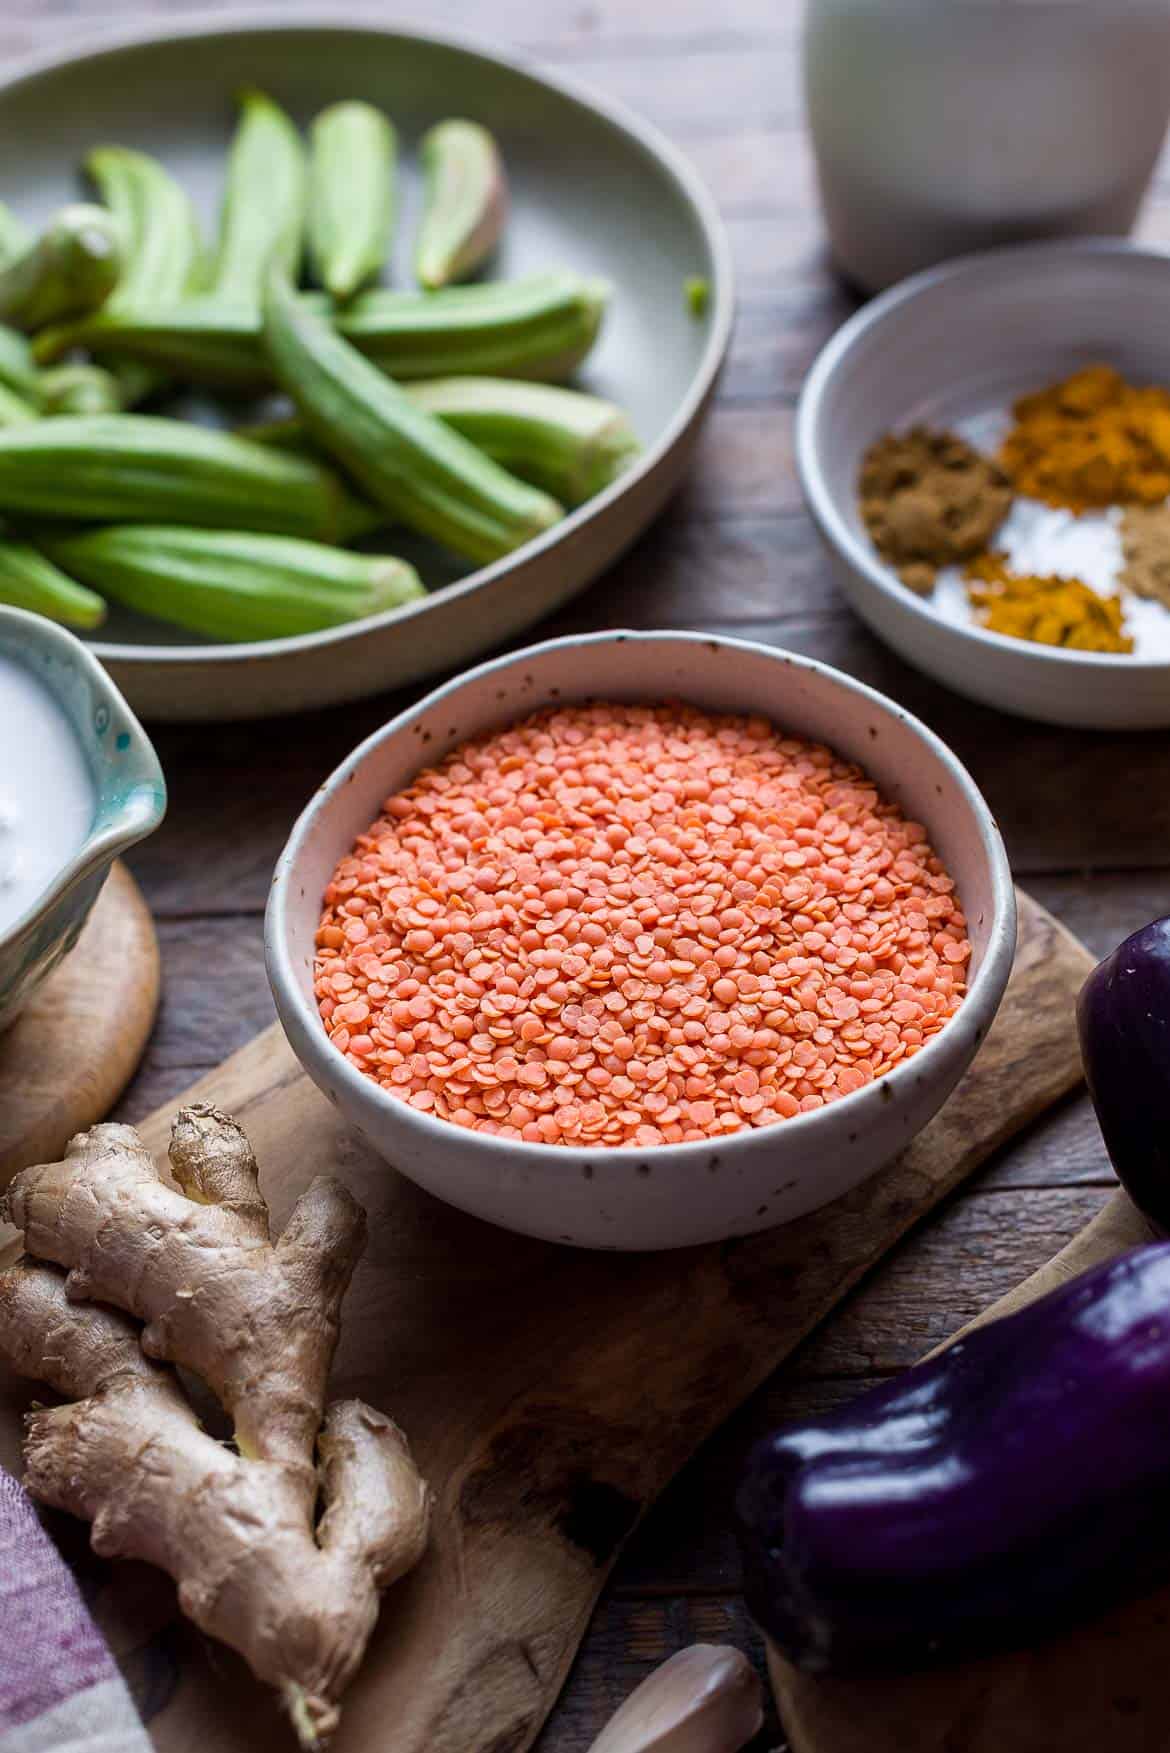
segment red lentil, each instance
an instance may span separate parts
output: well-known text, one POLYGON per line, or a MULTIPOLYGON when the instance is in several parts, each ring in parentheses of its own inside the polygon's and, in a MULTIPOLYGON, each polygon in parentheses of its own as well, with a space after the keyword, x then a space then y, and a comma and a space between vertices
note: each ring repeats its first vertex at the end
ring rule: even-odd
POLYGON ((332 1043, 394 1097, 458 1125, 526 1142, 642 1146, 710 1138, 787 1119, 869 1084, 935 1036, 962 1002, 970 951, 959 901, 921 826, 904 818, 858 767, 761 719, 709 714, 688 706, 597 705, 548 710, 463 745, 393 798, 332 875, 318 932, 314 991, 332 1043))

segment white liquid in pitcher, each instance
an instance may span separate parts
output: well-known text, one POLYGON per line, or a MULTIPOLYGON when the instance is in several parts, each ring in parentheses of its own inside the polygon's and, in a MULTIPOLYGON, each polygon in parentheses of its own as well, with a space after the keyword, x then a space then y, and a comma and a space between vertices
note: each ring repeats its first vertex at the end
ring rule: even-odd
POLYGON ((24 664, 0 653, 0 932, 4 932, 34 903, 83 844, 91 828, 95 810, 94 787, 75 731, 48 689, 24 664))

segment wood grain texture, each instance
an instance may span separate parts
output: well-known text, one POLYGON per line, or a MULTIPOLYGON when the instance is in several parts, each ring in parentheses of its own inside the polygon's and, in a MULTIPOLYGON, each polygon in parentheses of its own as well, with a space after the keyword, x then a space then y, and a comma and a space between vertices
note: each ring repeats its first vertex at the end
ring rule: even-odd
POLYGON ((160 960, 154 926, 138 886, 124 865, 116 861, 72 952, 39 989, 10 1030, 0 1034, 0 1187, 22 1166, 59 1156, 70 1136, 106 1116, 136 1070, 152 1028, 159 1000, 160 960))
MULTIPOLYGON (((1070 1090, 1080 1076, 1071 1003, 1091 960, 1079 943, 1022 895, 1020 949, 1004 1006, 961 1089, 894 1165, 830 1209, 766 1235, 675 1255, 637 1257, 573 1252, 509 1235, 448 1210, 393 1173, 343 1128, 335 1111, 300 1071, 279 1029, 271 1028, 187 1093, 234 1112, 249 1129, 277 1226, 315 1173, 339 1172, 370 1213, 370 1245, 348 1298, 333 1391, 386 1407, 405 1427, 438 1501, 433 1547, 420 1569, 393 1594, 348 1705, 336 1753, 373 1746, 381 1724, 395 1722, 395 1753, 519 1752, 530 1745, 557 1695, 603 1582, 632 1528, 685 1459, 794 1347, 891 1244, 1020 1127, 1070 1090)), ((210 1740, 225 1753, 261 1745, 276 1732, 273 1706, 228 1657, 168 1622, 159 1630, 175 1667, 173 1694, 150 1724, 160 1753, 190 1753, 210 1740)), ((0 1448, 13 1456, 25 1391, 9 1380, 0 1403, 0 1448)), ((131 1623, 115 1568, 97 1606, 119 1639, 131 1623)), ((143 1124, 149 1147, 162 1157, 173 1111, 170 1105, 143 1124)))

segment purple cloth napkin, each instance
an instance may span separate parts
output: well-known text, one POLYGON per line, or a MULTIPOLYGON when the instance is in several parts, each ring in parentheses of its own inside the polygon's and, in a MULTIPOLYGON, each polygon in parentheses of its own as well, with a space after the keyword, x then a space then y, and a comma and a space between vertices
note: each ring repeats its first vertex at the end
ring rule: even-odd
POLYGON ((111 1655, 88 1614, 70 1572, 43 1531, 29 1497, 12 1477, 0 1470, 0 1753, 149 1753, 151 1745, 111 1655))

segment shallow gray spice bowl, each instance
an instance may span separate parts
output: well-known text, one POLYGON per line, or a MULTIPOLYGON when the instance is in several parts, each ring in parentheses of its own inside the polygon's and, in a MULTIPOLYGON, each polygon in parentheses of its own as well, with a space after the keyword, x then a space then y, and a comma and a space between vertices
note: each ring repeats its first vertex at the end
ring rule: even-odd
MULTIPOLYGON (((125 701, 95 658, 73 634, 38 615, 0 604, 0 654, 23 667, 39 680, 61 709, 82 752, 93 787, 94 816, 87 836, 24 913, 0 933, 0 1031, 13 1022, 38 986, 73 948, 114 860, 155 830, 165 814, 166 788, 158 756, 125 701)), ((0 761, 20 760, 20 746, 0 751, 0 761)))
POLYGON ((972 255, 915 276, 863 307, 824 347, 805 382, 797 419, 796 460, 805 496, 850 604, 875 632, 912 664, 965 695, 995 707, 1051 723, 1101 729, 1170 727, 1170 636, 1164 658, 1091 653, 1042 646, 943 619, 931 604, 904 587, 877 555, 860 520, 856 482, 863 452, 881 434, 919 424, 950 428, 1006 410, 1017 396, 1102 360, 1138 383, 1170 383, 1170 256, 1118 240, 1088 239, 1019 246, 972 255))
POLYGON ((296 824, 277 865, 265 927, 267 968, 281 1022, 299 1060, 318 1086, 388 1162, 448 1203, 515 1231, 594 1248, 663 1249, 743 1235, 796 1218, 845 1193, 892 1158, 937 1111, 971 1061, 1000 1004, 1015 952, 1015 906, 1008 864, 998 829, 972 779, 937 736, 891 701, 823 664, 759 645, 682 633, 608 633, 554 640, 480 666, 438 690, 364 741, 316 793, 296 824), (765 715, 794 732, 828 744, 863 765, 887 795, 922 824, 955 880, 968 917, 974 960, 969 992, 958 1012, 921 1052, 876 1083, 810 1114, 714 1142, 591 1150, 499 1140, 421 1113, 388 1094, 332 1047, 312 996, 314 943, 324 889, 338 861, 379 812, 385 799, 462 741, 546 705, 587 698, 643 701, 682 699, 703 707, 765 715))
MULTIPOLYGON (((236 645, 212 642, 117 608, 92 644, 136 710, 150 720, 207 720, 265 716, 354 699, 456 668, 516 635, 581 591, 643 531, 681 481, 728 345, 734 301, 729 247, 714 202, 685 158, 662 134, 621 108, 471 43, 409 30, 289 16, 278 7, 270 17, 181 19, 174 10, 131 36, 116 35, 5 70, 0 78, 0 199, 34 222, 79 193, 79 166, 93 145, 110 141, 153 152, 182 180, 213 237, 239 85, 266 88, 302 124, 336 98, 363 98, 385 108, 399 129, 401 199, 391 283, 402 290, 414 286, 411 253, 419 207, 418 140, 429 125, 447 115, 469 115, 497 133, 508 169, 513 203, 505 237, 487 276, 495 281, 561 267, 610 280, 614 291, 599 339, 575 382, 625 407, 645 450, 610 487, 519 551, 483 568, 413 553, 433 594, 400 609, 319 633, 236 645), (704 311, 690 309, 685 284, 690 277, 709 282, 704 311)), ((397 529, 385 538, 392 552, 404 545, 397 529)))

